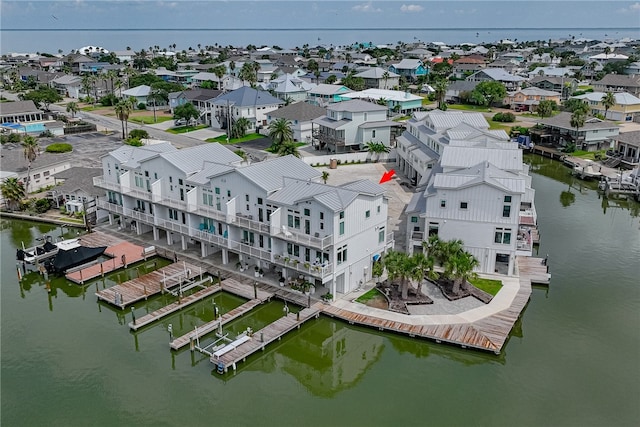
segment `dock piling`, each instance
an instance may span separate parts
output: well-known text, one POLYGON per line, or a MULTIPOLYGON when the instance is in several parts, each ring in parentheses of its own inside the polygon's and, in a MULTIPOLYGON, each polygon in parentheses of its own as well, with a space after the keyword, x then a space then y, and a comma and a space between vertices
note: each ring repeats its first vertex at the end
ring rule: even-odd
POLYGON ((169 334, 169 340, 170 342, 173 341, 172 326, 172 324, 169 324, 167 328, 167 330, 169 334))
POLYGON ((136 322, 135 312, 135 308, 133 305, 131 308, 132 320, 135 325, 136 322))

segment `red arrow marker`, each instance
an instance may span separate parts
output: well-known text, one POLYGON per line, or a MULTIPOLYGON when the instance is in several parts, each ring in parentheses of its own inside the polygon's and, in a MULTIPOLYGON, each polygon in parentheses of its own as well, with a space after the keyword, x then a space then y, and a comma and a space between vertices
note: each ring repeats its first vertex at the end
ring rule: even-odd
POLYGON ((395 173, 395 172, 393 169, 389 171, 384 173, 379 182, 381 184, 385 182, 390 181, 392 177, 395 173))

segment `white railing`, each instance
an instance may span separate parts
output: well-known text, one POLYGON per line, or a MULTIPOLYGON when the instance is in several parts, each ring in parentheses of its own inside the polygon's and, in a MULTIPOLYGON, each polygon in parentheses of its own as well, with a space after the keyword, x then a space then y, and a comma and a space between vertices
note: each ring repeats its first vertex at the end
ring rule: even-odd
POLYGON ((244 254, 264 260, 269 261, 271 260, 271 252, 265 249, 253 246, 253 245, 240 242, 236 241, 229 241, 229 248, 244 254))
POLYGON ((269 233, 270 229, 270 225, 256 221, 249 217, 239 214, 230 216, 231 223, 241 227, 248 228, 252 230, 264 233, 269 233))
POLYGON ((332 245, 332 235, 326 236, 322 238, 300 233, 296 231, 296 229, 287 228, 286 233, 282 230, 278 230, 275 234, 278 238, 323 250, 328 247, 332 245))
POLYGON ((186 201, 182 201, 170 198, 162 198, 160 202, 159 203, 164 206, 176 209, 187 210, 187 203, 186 201))
POLYGON ((194 212, 199 215, 219 221, 226 222, 227 216, 224 212, 205 206, 197 205, 194 212))
POLYGON ((324 278, 332 273, 332 263, 314 264, 293 258, 292 258, 285 262, 286 257, 280 255, 276 255, 273 262, 278 265, 286 268, 290 270, 294 270, 305 274, 317 277, 324 278))
POLYGON ((192 229, 192 233, 191 236, 198 239, 224 247, 228 247, 228 240, 222 236, 205 231, 200 230, 192 229))
POLYGON ((104 178, 100 177, 93 177, 93 185, 97 187, 102 189, 115 191, 119 193, 121 193, 122 187, 120 183, 107 181, 104 178))
POLYGON ((156 225, 185 235, 190 235, 189 230, 190 230, 188 226, 164 219, 156 219, 156 225))
MULTIPOLYGON (((418 231, 413 231, 411 234, 411 239, 414 241, 423 241, 424 239, 424 232, 418 231)), ((389 242, 388 237, 387 238, 387 242, 389 242)), ((394 233, 389 233, 392 234, 394 233)), ((393 235, 392 238, 393 240, 393 235)))
POLYGON ((392 233, 387 233, 387 236, 386 243, 389 244, 394 242, 394 233, 390 232, 392 233))
POLYGON ((138 199, 150 201, 152 200, 152 194, 150 191, 146 191, 142 189, 138 189, 124 186, 122 186, 122 193, 126 194, 132 197, 134 197, 138 199))
POLYGON ((124 208, 123 215, 142 221, 150 225, 155 225, 155 218, 153 215, 149 214, 136 210, 136 208, 132 209, 128 208, 124 208))
POLYGON ((97 203, 98 208, 100 208, 108 211, 111 212, 119 214, 123 214, 124 210, 124 207, 120 205, 110 202, 103 200, 99 199, 98 198, 97 203))

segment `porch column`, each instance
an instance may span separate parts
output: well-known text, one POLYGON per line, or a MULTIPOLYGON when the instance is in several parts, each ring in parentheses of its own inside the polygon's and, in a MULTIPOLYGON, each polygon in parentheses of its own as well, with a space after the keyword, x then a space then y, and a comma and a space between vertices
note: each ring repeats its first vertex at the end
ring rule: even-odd
POLYGON ((143 234, 142 228, 142 224, 139 220, 137 221, 136 222, 136 234, 139 235, 143 234))
POLYGON ((114 223, 114 217, 113 213, 108 213, 108 220, 110 226, 111 224, 111 227, 114 223))
POLYGON ((187 250, 187 240, 185 235, 181 235, 181 246, 183 251, 187 250))
POLYGON ((229 264, 227 263, 229 262, 228 249, 221 249, 222 261, 223 265, 229 264))
POLYGON ((172 231, 171 233, 168 229, 166 232, 166 235, 167 245, 172 246, 170 245, 173 245, 172 231))
POLYGON ((156 241, 160 239, 159 232, 159 231, 158 227, 154 226, 152 227, 153 231, 153 240, 156 241))
POLYGON ((205 258, 208 254, 208 245, 206 242, 202 241, 201 242, 201 257, 205 258))

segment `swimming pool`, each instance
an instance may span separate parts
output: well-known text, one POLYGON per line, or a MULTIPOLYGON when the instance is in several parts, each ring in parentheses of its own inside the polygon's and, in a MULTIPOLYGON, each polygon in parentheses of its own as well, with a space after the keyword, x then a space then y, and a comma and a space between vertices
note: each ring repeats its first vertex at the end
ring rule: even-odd
POLYGON ((26 133, 38 133, 43 132, 47 129, 46 128, 44 123, 30 123, 26 124, 23 124, 26 133))

